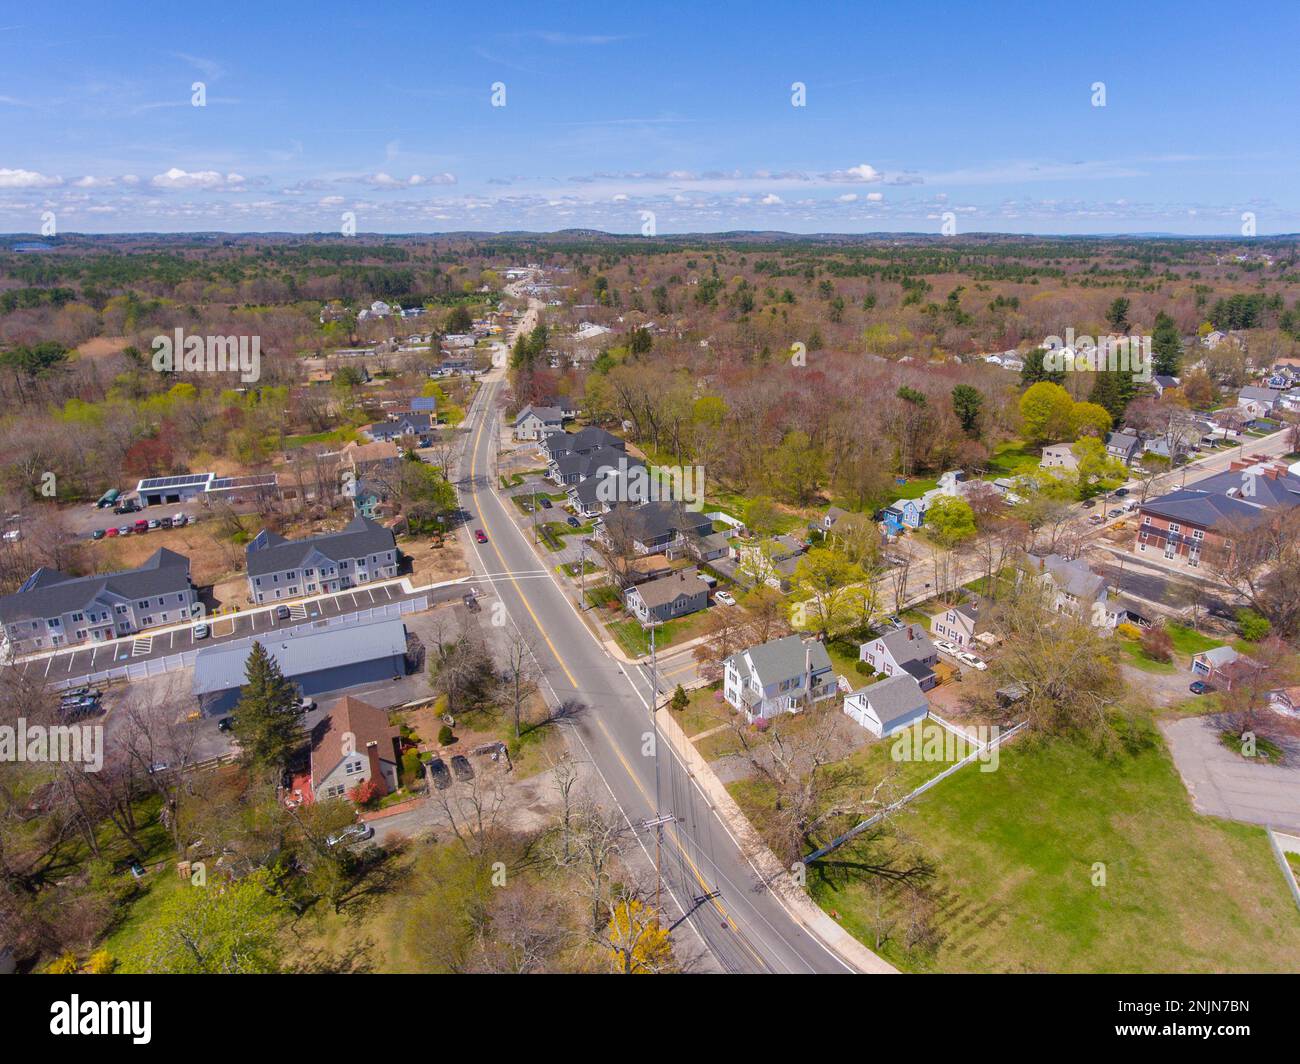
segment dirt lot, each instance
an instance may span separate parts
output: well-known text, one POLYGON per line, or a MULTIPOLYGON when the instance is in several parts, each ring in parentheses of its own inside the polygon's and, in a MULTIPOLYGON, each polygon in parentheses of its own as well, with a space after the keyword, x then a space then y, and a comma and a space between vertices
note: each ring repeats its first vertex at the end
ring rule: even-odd
MULTIPOLYGON (((139 566, 161 547, 186 555, 190 559, 192 580, 196 585, 219 584, 243 569, 244 548, 225 540, 218 540, 213 534, 218 526, 217 522, 205 521, 179 529, 160 529, 141 534, 102 540, 89 546, 97 571, 106 572, 139 566)), ((119 519, 126 523, 139 515, 127 515, 119 519)))

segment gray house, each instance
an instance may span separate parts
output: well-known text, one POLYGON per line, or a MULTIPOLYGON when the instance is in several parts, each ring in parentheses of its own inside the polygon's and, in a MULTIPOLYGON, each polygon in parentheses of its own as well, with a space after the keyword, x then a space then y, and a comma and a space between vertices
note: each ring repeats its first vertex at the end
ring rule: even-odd
POLYGON ((146 628, 182 622, 194 617, 199 598, 190 581, 189 558, 166 549, 159 549, 138 569, 75 578, 53 569, 42 568, 33 573, 15 593, 0 598, 0 625, 11 652, 21 654, 88 642, 97 643, 128 635, 146 628))
POLYGON ((835 696, 838 685, 824 644, 814 640, 804 641, 799 635, 791 635, 737 652, 724 660, 724 699, 752 723, 756 719, 770 719, 781 713, 795 713, 806 706, 835 696))
POLYGON ((938 683, 934 668, 938 661, 938 652, 926 633, 917 625, 908 623, 890 631, 860 646, 860 659, 885 676, 909 674, 917 681, 922 690, 929 690, 938 683))
POLYGON ((547 433, 562 430, 564 415, 560 408, 527 405, 517 414, 514 424, 514 438, 518 440, 542 440, 547 433))
POLYGON ((1108 435, 1106 442, 1106 452, 1111 457, 1128 464, 1142 451, 1142 441, 1135 434, 1119 432, 1113 432, 1108 435))
POLYGON ((901 674, 874 683, 851 693, 845 697, 844 712, 876 737, 885 737, 926 718, 929 710, 928 700, 920 685, 911 675, 901 674))
POLYGON ((247 548, 247 566, 250 597, 256 603, 336 592, 377 580, 397 577, 400 559, 392 531, 359 514, 341 531, 293 541, 266 530, 260 531, 247 548))
POLYGON ((693 569, 683 569, 664 577, 632 587, 626 593, 625 599, 628 608, 644 627, 690 614, 706 608, 708 604, 706 584, 699 579, 697 571, 693 569))

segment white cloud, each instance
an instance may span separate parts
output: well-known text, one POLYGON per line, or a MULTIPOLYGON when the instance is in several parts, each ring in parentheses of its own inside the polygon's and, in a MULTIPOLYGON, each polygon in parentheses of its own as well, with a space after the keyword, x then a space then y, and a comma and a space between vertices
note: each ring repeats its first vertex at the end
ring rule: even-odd
POLYGON ((322 207, 330 207, 342 205, 344 202, 344 197, 340 196, 328 196, 320 199, 318 204, 322 207))
POLYGON ((832 171, 827 177, 833 181, 872 183, 883 180, 883 175, 869 164, 863 163, 844 170, 832 171))
POLYGON ((867 200, 873 202, 880 202, 884 199, 883 193, 877 192, 869 192, 866 197, 867 200))
POLYGON ((850 203, 854 202, 858 199, 858 195, 855 193, 847 193, 837 197, 838 201, 842 203, 850 203))
POLYGON ((769 193, 760 200, 761 205, 778 205, 783 203, 781 197, 773 193, 769 193))
POLYGON ((379 172, 362 178, 363 182, 374 187, 383 188, 393 188, 416 187, 423 185, 451 185, 456 183, 456 177, 449 173, 436 174, 427 177, 419 174, 412 174, 409 178, 403 179, 395 177, 385 172, 379 172))
POLYGON ((41 188, 55 186, 62 184, 62 178, 49 176, 36 172, 18 169, 10 169, 0 168, 0 188, 41 188))
POLYGON ((190 172, 174 167, 164 173, 154 176, 150 182, 153 187, 167 189, 211 189, 240 186, 245 182, 244 177, 236 173, 223 175, 216 171, 204 171, 190 172))

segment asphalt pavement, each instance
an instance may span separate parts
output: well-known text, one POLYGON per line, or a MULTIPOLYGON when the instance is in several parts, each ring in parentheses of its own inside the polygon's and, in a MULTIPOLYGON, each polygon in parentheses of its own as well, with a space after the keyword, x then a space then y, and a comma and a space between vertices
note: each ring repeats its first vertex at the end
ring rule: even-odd
MULTIPOLYGON (((585 708, 573 719, 572 738, 596 769, 636 833, 647 858, 654 862, 657 830, 643 825, 661 815, 674 818, 663 827, 661 858, 665 914, 682 922, 675 934, 693 929, 722 970, 738 972, 845 972, 851 970, 818 939, 808 933, 767 886, 666 742, 658 742, 651 722, 649 684, 644 668, 622 665, 607 654, 553 577, 518 579, 508 576, 493 581, 510 619, 529 637, 546 680, 542 687, 554 703, 574 702, 585 708)), ((539 560, 494 489, 498 412, 494 403, 502 382, 487 379, 471 411, 469 443, 458 484, 463 506, 470 516, 464 531, 476 572, 484 574, 537 574, 539 560), (486 543, 475 542, 474 532, 483 531, 486 543)))

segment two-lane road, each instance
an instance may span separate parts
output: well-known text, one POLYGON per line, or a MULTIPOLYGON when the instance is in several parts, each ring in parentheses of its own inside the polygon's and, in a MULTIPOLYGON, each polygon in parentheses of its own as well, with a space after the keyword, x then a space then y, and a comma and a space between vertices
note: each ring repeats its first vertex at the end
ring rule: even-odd
MULTIPOLYGON (((722 970, 740 972, 845 972, 851 970, 801 925, 767 887, 666 742, 658 741, 651 721, 648 685, 640 669, 626 668, 607 655, 558 584, 551 579, 521 579, 497 578, 493 585, 510 617, 532 644, 551 696, 560 702, 572 699, 586 707, 573 725, 573 735, 638 834, 641 845, 652 860, 656 849, 655 831, 642 825, 660 814, 676 818, 663 829, 662 859, 665 917, 685 921, 675 932, 679 940, 691 939, 690 926, 722 970)), ((471 412, 471 426, 458 484, 479 573, 522 574, 538 570, 539 560, 493 490, 500 376, 493 372, 483 386, 471 412), (485 544, 472 540, 476 529, 486 534, 485 544)))

